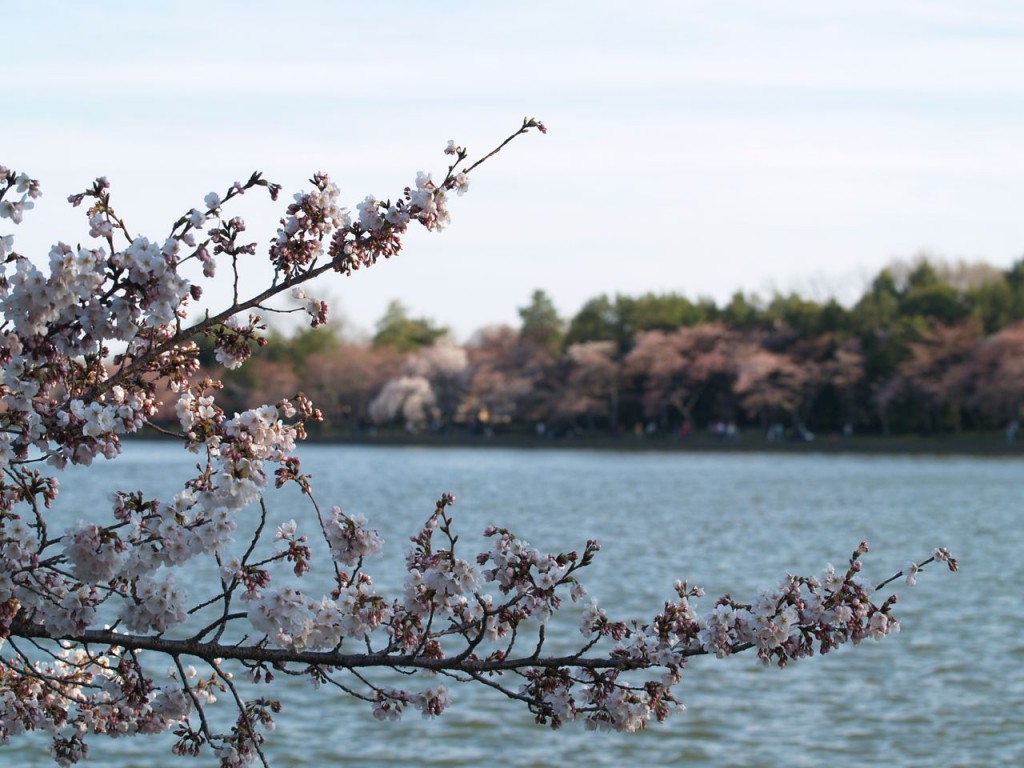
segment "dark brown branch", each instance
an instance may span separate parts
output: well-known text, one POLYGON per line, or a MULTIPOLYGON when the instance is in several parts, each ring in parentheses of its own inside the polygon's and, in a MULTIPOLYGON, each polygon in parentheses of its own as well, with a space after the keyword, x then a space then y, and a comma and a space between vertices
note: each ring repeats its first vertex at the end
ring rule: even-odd
MULTIPOLYGON (((543 657, 535 654, 526 657, 490 659, 452 657, 437 659, 417 655, 369 653, 342 653, 335 651, 298 651, 254 645, 229 645, 199 642, 194 639, 173 639, 161 636, 124 634, 107 630, 89 630, 59 638, 52 638, 42 626, 16 621, 11 624, 11 637, 59 639, 80 643, 93 643, 163 653, 173 656, 189 655, 210 662, 216 659, 230 659, 271 664, 297 663, 346 669, 381 667, 417 669, 431 671, 454 671, 483 674, 533 667, 573 667, 591 669, 628 669, 637 667, 637 661, 624 657, 589 657, 577 655, 543 657)), ((680 655, 685 657, 707 655, 703 647, 681 650, 680 655)), ((744 650, 752 646, 746 644, 734 650, 744 650)))

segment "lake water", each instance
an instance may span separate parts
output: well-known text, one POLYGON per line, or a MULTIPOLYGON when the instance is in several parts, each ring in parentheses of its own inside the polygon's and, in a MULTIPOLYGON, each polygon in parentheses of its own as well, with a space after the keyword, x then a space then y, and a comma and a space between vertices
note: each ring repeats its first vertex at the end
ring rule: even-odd
MULTIPOLYGON (((381 590, 393 588, 409 535, 419 528, 443 490, 456 494, 455 514, 469 547, 490 523, 510 528, 542 550, 581 549, 587 538, 598 538, 604 546, 584 582, 613 618, 653 616, 679 577, 707 588, 703 610, 723 591, 743 599, 789 572, 815 574, 829 561, 841 567, 861 539, 871 543, 864 573, 880 580, 940 545, 949 547, 961 561, 961 574, 931 566, 915 588, 898 583, 901 634, 800 662, 785 670, 762 668, 752 655, 693 660, 678 690, 688 710, 637 734, 596 733, 572 723, 555 732, 535 725, 524 707, 488 690, 451 685, 454 704, 442 719, 428 721, 413 712, 397 723, 377 723, 366 705, 294 680, 263 693, 281 698, 285 707, 266 748, 274 766, 565 766, 680 765, 704 768, 737 766, 1004 766, 1024 764, 1024 526, 1024 465, 1020 460, 941 457, 588 452, 304 446, 300 454, 321 502, 366 515, 385 537, 386 557, 369 568, 381 590)), ((131 444, 121 459, 64 477, 59 517, 108 516, 106 495, 114 486, 169 494, 193 458, 169 444, 131 444)), ((169 739, 136 738, 116 741, 93 737, 89 764, 123 768, 216 764, 210 755, 198 760, 172 757, 169 739)), ((16 740, 0 751, 0 765, 49 765, 44 740, 16 740)), ((270 493, 271 507, 281 520, 310 514, 294 495, 270 493)))

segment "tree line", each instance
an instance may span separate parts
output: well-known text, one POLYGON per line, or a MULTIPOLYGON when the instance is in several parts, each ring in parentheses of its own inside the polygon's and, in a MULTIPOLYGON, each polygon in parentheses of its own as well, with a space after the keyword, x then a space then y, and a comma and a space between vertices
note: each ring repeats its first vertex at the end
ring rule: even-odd
POLYGON ((985 264, 953 264, 922 257, 910 262, 896 262, 881 270, 852 305, 778 293, 768 299, 738 291, 725 305, 672 293, 594 297, 569 319, 561 317, 547 292, 537 289, 519 312, 520 326, 495 325, 478 330, 466 344, 456 344, 447 329, 393 301, 369 340, 356 343, 331 324, 286 335, 272 331, 254 351, 253 363, 237 371, 220 371, 210 348, 201 352, 204 373, 214 373, 225 382, 225 403, 240 410, 304 391, 324 412, 323 432, 329 435, 370 429, 467 430, 495 432, 616 433, 638 429, 661 434, 685 434, 695 430, 758 429, 769 435, 951 433, 969 430, 1013 429, 1024 407, 1024 258, 1004 271, 985 264))

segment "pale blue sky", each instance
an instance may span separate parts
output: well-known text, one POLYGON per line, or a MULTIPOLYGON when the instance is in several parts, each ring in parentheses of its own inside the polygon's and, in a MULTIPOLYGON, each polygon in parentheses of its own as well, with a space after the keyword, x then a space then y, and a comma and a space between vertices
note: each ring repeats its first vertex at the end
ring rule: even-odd
MULTIPOLYGON (((470 195, 454 200, 452 227, 439 235, 415 235, 400 259, 323 287, 350 322, 369 330, 392 297, 454 329, 461 340, 485 323, 518 322, 516 311, 536 287, 546 288, 566 317, 599 293, 675 292, 724 300, 736 289, 852 296, 887 261, 925 251, 950 259, 981 259, 1006 267, 1024 251, 1024 6, 1017 2, 809 1, 544 2, 49 2, 7 4, 2 17, 7 73, 0 90, 5 116, 0 128, 0 162, 41 178, 45 195, 17 232, 17 250, 42 256, 55 240, 84 240, 87 228, 62 200, 100 174, 109 176, 122 213, 141 234, 162 238, 174 217, 257 168, 294 193, 316 169, 331 172, 351 208, 368 193, 393 197, 422 170, 444 171, 448 138, 481 153, 514 129, 525 114, 544 119, 551 133, 523 138, 475 174, 470 195)), ((283 206, 252 202, 244 208, 254 239, 268 241, 283 206)), ((253 283, 265 273, 255 266, 246 275, 253 283)))

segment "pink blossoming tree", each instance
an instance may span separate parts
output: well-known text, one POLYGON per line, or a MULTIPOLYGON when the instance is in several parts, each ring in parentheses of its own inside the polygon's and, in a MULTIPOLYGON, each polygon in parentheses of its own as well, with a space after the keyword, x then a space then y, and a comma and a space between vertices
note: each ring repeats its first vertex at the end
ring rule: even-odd
MULTIPOLYGON (((750 651, 776 665, 897 630, 893 595, 876 602, 877 590, 860 580, 862 543, 844 569, 810 577, 791 576, 745 602, 724 595, 702 613, 695 604, 702 590, 679 581, 660 613, 645 620, 620 620, 586 598, 581 576, 600 548, 590 540, 578 551, 545 554, 505 528, 487 528, 488 549, 467 557, 457 545, 451 495, 442 495, 407 549, 402 594, 378 594, 368 568, 383 542, 366 520, 318 498, 294 450, 319 412, 304 395, 229 416, 217 404, 218 381, 197 379, 199 340, 207 341, 227 368, 244 365, 277 298, 297 298, 313 327, 327 321, 327 304, 306 292, 309 282, 330 271, 346 275, 399 253, 404 232, 415 223, 436 231, 448 223, 448 193, 466 191, 470 173, 515 137, 545 126, 531 118, 495 150, 470 164, 465 149, 449 142, 450 165, 440 180, 423 173, 393 201, 367 197, 352 214, 338 205, 338 189, 322 172, 288 206, 268 251, 274 277, 256 296, 239 295, 239 274, 259 248, 245 239, 245 223, 227 212, 234 198, 261 188, 276 198, 280 189, 257 173, 178 217, 163 241, 136 235, 116 213, 105 178, 68 200, 87 207, 88 245, 54 244, 47 269, 15 251, 13 235, 0 237, 0 549, 0 744, 34 729, 49 733, 55 762, 67 766, 87 757, 91 737, 173 732, 176 754, 212 753, 224 768, 267 762, 262 745, 280 705, 273 698, 273 680, 283 674, 306 676, 317 685, 363 699, 374 717, 395 720, 408 710, 439 716, 449 704, 447 688, 436 679, 487 686, 526 706, 537 721, 554 727, 579 719, 593 727, 632 731, 665 718, 679 705, 673 691, 690 657, 750 651), (195 456, 195 469, 172 498, 150 498, 134 491, 113 488, 112 505, 60 531, 48 524, 62 469, 120 456, 123 437, 144 431, 161 402, 172 403, 180 426, 172 435, 195 456), (544 627, 568 602, 576 602, 579 634, 570 653, 550 654, 544 627), (226 270, 232 289, 229 307, 190 315, 204 285, 226 270), (307 502, 273 532, 267 518, 278 487, 294 485, 307 502), (410 671, 408 689, 376 682, 375 669, 410 671), (300 588, 311 569, 330 574, 331 589, 300 588), (182 575, 204 561, 217 577, 196 585, 182 575)), ((18 225, 41 192, 36 179, 0 166, 0 217, 18 225)), ((936 560, 958 567, 946 549, 896 575, 913 581, 921 567, 936 560)))

